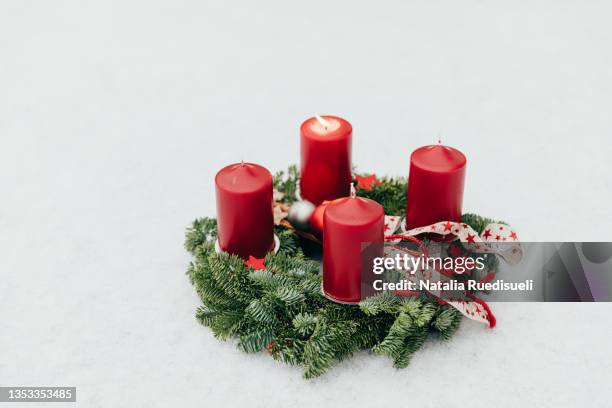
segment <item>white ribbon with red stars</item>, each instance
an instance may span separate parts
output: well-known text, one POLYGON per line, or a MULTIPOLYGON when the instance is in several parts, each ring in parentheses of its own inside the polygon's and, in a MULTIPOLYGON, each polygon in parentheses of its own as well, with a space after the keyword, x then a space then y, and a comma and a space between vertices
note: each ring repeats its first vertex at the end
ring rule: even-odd
MULTIPOLYGON (((405 230, 405 222, 397 222, 398 217, 388 217, 391 225, 395 225, 395 231, 400 230, 399 234, 410 236, 415 236, 425 233, 432 233, 444 236, 453 235, 459 240, 464 243, 466 247, 474 252, 481 253, 491 253, 496 254, 503 258, 507 263, 513 265, 519 262, 522 258, 523 252, 516 231, 509 225, 498 223, 491 223, 486 226, 480 235, 467 224, 459 222, 442 221, 424 227, 420 227, 409 230, 405 230)), ((387 224, 387 216, 384 223, 387 224)), ((387 231, 386 234, 392 235, 387 231)))
MULTIPOLYGON (((516 231, 508 225, 499 223, 488 224, 480 235, 467 224, 458 222, 442 221, 427 226, 406 230, 404 220, 398 216, 385 216, 385 236, 400 235, 413 237, 423 233, 436 234, 444 236, 451 235, 463 243, 466 248, 477 253, 489 253, 499 255, 503 260, 512 265, 518 263, 522 258, 523 252, 516 231)), ((470 295, 471 301, 444 301, 458 310, 464 315, 469 318, 489 325, 489 327, 494 327, 496 323, 495 317, 485 302, 474 295, 470 295)), ((389 239, 388 242, 400 242, 402 237, 389 239)), ((439 274, 439 271, 428 270, 426 274, 439 274)), ((494 275, 489 274, 491 279, 494 275)))

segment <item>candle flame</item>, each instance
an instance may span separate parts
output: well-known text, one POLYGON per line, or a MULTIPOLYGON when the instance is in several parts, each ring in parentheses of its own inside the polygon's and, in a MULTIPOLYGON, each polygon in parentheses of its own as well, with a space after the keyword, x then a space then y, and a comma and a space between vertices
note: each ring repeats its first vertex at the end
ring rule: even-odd
POLYGON ((329 121, 328 121, 322 117, 318 115, 315 115, 316 120, 326 129, 324 130, 328 130, 328 127, 331 125, 329 121))

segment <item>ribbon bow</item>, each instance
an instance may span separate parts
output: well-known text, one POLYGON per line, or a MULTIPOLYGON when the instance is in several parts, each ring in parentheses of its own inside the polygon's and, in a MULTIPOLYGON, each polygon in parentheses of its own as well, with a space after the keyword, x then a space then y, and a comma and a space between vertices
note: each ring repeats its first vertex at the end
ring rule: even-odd
MULTIPOLYGON (((476 253, 489 253, 498 255, 507 263, 513 265, 518 263, 522 258, 523 252, 516 232, 508 225, 500 223, 494 223, 488 224, 480 235, 471 227, 465 223, 446 221, 438 222, 427 226, 406 230, 404 220, 398 216, 385 216, 385 240, 391 242, 399 242, 408 238, 413 238, 422 233, 435 234, 443 236, 453 235, 455 240, 461 241, 466 248, 476 253)), ((433 293, 431 294, 455 308, 468 318, 487 324, 492 328, 496 323, 495 317, 486 303, 471 293, 466 296, 472 300, 462 301, 441 299, 433 293)), ((440 271, 429 269, 424 272, 429 277, 440 273, 440 271)), ((483 280, 492 280, 496 274, 492 271, 483 280)))

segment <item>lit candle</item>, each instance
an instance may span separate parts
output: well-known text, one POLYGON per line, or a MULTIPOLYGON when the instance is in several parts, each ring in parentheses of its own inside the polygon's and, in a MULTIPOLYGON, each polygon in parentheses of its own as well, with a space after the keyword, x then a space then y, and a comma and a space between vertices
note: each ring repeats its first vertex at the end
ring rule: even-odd
MULTIPOLYGON (((355 303, 361 301, 361 273, 362 265, 367 265, 369 261, 362 259, 362 244, 372 242, 382 243, 384 239, 384 211, 382 206, 375 201, 365 198, 351 196, 334 201, 328 204, 324 212, 323 247, 323 288, 325 295, 333 300, 348 303, 355 303)), ((372 257, 377 254, 369 253, 372 257)))
POLYGON ((218 242, 220 249, 247 259, 251 256, 262 258, 274 248, 273 193, 272 174, 265 168, 253 163, 237 163, 225 167, 218 172, 215 178, 216 191, 218 234, 218 242))
POLYGON ((349 195, 352 178, 351 161, 351 150, 352 128, 349 122, 341 118, 333 116, 316 116, 305 121, 301 126, 301 165, 300 196, 318 206, 323 200, 331 200, 349 195))
POLYGON ((425 226, 441 221, 452 221, 457 222, 461 221, 463 196, 466 162, 466 158, 463 153, 456 149, 438 144, 421 147, 414 151, 411 156, 407 193, 406 222, 408 229, 425 226))

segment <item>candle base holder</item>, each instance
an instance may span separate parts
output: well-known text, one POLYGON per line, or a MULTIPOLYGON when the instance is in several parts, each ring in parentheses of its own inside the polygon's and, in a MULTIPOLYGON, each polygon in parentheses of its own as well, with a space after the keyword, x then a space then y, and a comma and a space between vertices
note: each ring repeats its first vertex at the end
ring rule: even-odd
MULTIPOLYGON (((341 300, 331 295, 325 291, 323 284, 323 282, 321 282, 320 289, 321 295, 327 299, 339 304, 350 305, 358 305, 360 301, 347 301, 341 300)), ((322 276, 323 271, 322 267, 320 271, 320 272, 322 276)))
MULTIPOLYGON (((280 247, 280 241, 279 237, 275 234, 274 235, 274 247, 272 251, 269 251, 274 253, 275 254, 279 251, 280 247)), ((218 239, 216 239, 215 242, 215 252, 218 254, 225 252, 227 252, 221 249, 218 239)))

